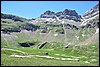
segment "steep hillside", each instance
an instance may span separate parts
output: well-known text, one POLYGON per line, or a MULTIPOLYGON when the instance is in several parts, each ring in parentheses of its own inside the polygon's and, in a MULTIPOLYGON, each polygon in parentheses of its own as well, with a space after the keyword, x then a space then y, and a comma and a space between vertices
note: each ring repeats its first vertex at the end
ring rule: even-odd
POLYGON ((85 13, 83 16, 85 19, 88 19, 93 17, 99 14, 99 3, 96 5, 85 13))
MULTIPOLYGON (((84 13, 86 14, 82 16, 85 18, 81 18, 81 16, 77 14, 75 10, 71 10, 65 9, 64 11, 55 13, 56 12, 48 11, 44 12, 44 14, 41 14, 40 18, 38 18, 28 21, 27 20, 13 15, 3 14, 1 13, 2 17, 1 15, 1 30, 2 34, 0 35, 4 36, 4 34, 11 34, 18 37, 19 37, 16 42, 17 43, 18 43, 20 39, 21 40, 20 43, 22 40, 22 43, 25 39, 26 42, 28 37, 28 40, 38 40, 42 42, 62 42, 65 44, 62 46, 68 45, 69 42, 72 45, 80 44, 82 42, 89 42, 85 40, 87 40, 91 39, 91 35, 95 34, 96 35, 94 36, 98 36, 98 35, 94 33, 100 33, 98 32, 99 30, 99 13, 98 15, 99 9, 98 11, 99 7, 97 4, 95 7, 94 7, 86 13, 84 13), (84 17, 97 13, 96 14, 94 18, 94 15, 92 19, 92 16, 87 18, 89 19, 88 20, 84 17), (74 18, 76 17, 77 19, 74 19, 72 22, 72 19, 65 18, 68 16, 71 18, 71 16, 74 16, 74 18), (80 22, 76 22, 75 20, 79 21, 77 20, 80 19, 84 21, 80 22), (63 15, 65 16, 61 18, 60 16, 61 16, 63 15), (18 21, 14 21, 17 19, 15 18, 19 19, 18 21), (21 21, 20 20, 24 20, 23 22, 21 21), (23 36, 21 39, 20 38, 22 36, 23 36), (16 33, 11 33, 14 32, 16 33), (24 37, 24 35, 25 37, 24 39, 24 37), (69 20, 66 20, 67 19, 69 20), (28 31, 25 31, 26 30, 28 31)), ((98 38, 96 37, 97 39, 98 41, 98 38)), ((15 37, 14 38, 16 39, 15 37)), ((92 41, 91 42, 92 44, 92 41)))
POLYGON ((29 30, 33 31, 37 30, 39 27, 40 26, 36 26, 29 22, 29 20, 21 17, 9 14, 2 14, 1 12, 1 31, 4 33, 9 33, 10 34, 12 32, 19 32, 24 29, 27 30, 28 30, 31 31, 29 30))
POLYGON ((82 17, 82 24, 80 25, 85 25, 90 22, 94 23, 95 22, 99 22, 99 3, 98 4, 86 12, 82 17), (95 19, 98 20, 98 21, 95 21, 95 19))
POLYGON ((11 19, 15 21, 16 23, 16 21, 23 22, 28 21, 28 19, 20 17, 15 15, 9 14, 5 14, 1 13, 1 19, 11 19))

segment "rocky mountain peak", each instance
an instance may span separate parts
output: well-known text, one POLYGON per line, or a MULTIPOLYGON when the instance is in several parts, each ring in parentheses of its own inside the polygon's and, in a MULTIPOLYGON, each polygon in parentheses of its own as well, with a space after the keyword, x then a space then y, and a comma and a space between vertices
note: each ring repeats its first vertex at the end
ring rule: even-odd
POLYGON ((86 26, 90 25, 92 27, 99 27, 99 3, 85 13, 82 18, 82 24, 80 25, 88 25, 86 26))
POLYGON ((45 12, 43 13, 47 15, 52 15, 56 13, 49 10, 48 10, 45 12))
POLYGON ((55 18, 55 12, 53 12, 49 10, 47 10, 47 11, 42 14, 41 14, 40 18, 55 18))
POLYGON ((99 8, 99 2, 97 5, 92 8, 93 9, 94 9, 98 10, 99 8))
POLYGON ((75 10, 64 9, 66 10, 62 11, 56 13, 49 10, 48 10, 42 14, 41 14, 40 18, 54 18, 58 17, 58 18, 62 20, 62 19, 66 19, 71 20, 78 22, 79 21, 80 23, 81 19, 81 16, 79 15, 78 14, 75 10), (56 17, 55 17, 55 16, 56 16, 56 17))
POLYGON ((73 16, 78 16, 77 12, 75 10, 71 10, 65 9, 63 12, 63 14, 73 16))
POLYGON ((85 13, 83 16, 83 17, 87 19, 91 17, 93 17, 99 14, 99 3, 96 5, 85 13))

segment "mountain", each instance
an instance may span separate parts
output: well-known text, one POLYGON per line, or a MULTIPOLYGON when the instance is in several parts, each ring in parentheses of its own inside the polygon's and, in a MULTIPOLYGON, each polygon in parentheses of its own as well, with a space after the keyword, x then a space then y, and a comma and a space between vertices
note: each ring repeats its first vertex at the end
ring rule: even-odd
MULTIPOLYGON (((84 66, 88 65, 89 66, 93 65, 94 66, 98 66, 99 64, 99 7, 100 6, 96 5, 82 16, 78 15, 78 13, 74 10, 64 9, 66 10, 62 11, 56 13, 52 11, 48 10, 42 14, 41 15, 40 17, 34 19, 30 19, 28 20, 24 18, 17 16, 9 14, 2 14, 1 12, 1 65, 4 66, 17 66, 15 65, 22 66, 29 66, 27 65, 34 66, 56 66, 68 66, 84 66)), ((81 7, 80 9, 82 9, 81 7)))
POLYGON ((88 26, 88 25, 92 27, 97 27, 98 29, 99 25, 99 3, 85 13, 82 17, 82 19, 81 24, 82 22, 81 26, 88 26))
POLYGON ((63 19, 74 20, 76 22, 80 22, 81 20, 81 16, 79 15, 78 14, 75 10, 64 9, 66 10, 62 11, 56 13, 49 10, 48 10, 42 14, 41 13, 40 18, 52 18, 53 19, 57 17, 61 20, 63 19))
POLYGON ((80 22, 81 21, 81 17, 82 16, 78 15, 78 13, 74 10, 65 9, 65 10, 61 12, 57 12, 56 14, 58 18, 59 16, 59 19, 66 19, 73 20, 77 22, 80 22))
POLYGON ((83 16, 85 19, 88 19, 98 15, 99 13, 99 2, 98 4, 86 12, 83 16))
MULTIPOLYGON (((41 33, 48 34, 48 35, 50 34, 52 38, 53 36, 51 35, 55 35, 53 33, 57 34, 55 36, 59 34, 61 34, 58 36, 62 35, 61 36, 65 34, 67 35, 73 33, 72 35, 76 35, 79 36, 76 34, 79 34, 79 30, 80 32, 81 30, 86 31, 86 30, 83 29, 88 29, 88 28, 93 29, 94 33, 97 29, 98 32, 99 24, 99 4, 98 4, 92 8, 82 16, 78 15, 78 13, 74 10, 64 9, 66 10, 62 11, 56 13, 52 11, 48 10, 42 14, 41 13, 40 18, 33 19, 31 20, 30 18, 30 20, 17 16, 9 14, 5 14, 1 13, 1 31, 5 32, 5 33, 9 32, 7 33, 11 32, 9 33, 16 32, 21 32, 23 30, 31 31, 32 32, 39 31, 41 33), (75 34, 71 31, 74 29, 76 31, 78 31, 78 32, 75 32, 75 34), (19 22, 23 22, 24 23, 19 23, 19 22), (91 17, 89 16, 92 15, 91 17), (75 23, 78 22, 80 23, 75 23)), ((48 38, 48 41, 52 39, 50 38, 48 38)), ((64 39, 64 35, 63 37, 60 38, 64 39)), ((41 34, 40 37, 42 37, 41 34)), ((45 37, 44 40, 45 42, 45 37)), ((89 30, 88 31, 90 32, 89 30)))
POLYGON ((55 12, 53 12, 49 10, 47 10, 47 11, 42 14, 41 14, 40 18, 55 18, 55 12))
POLYGON ((15 21, 18 21, 23 22, 28 21, 28 19, 20 17, 15 15, 9 14, 5 14, 1 13, 1 19, 11 19, 15 21))
POLYGON ((15 15, 9 14, 5 14, 1 13, 1 31, 4 33, 9 33, 9 34, 13 32, 20 32, 22 30, 34 31, 40 27, 38 26, 36 26, 29 22, 29 19, 23 18, 15 15))

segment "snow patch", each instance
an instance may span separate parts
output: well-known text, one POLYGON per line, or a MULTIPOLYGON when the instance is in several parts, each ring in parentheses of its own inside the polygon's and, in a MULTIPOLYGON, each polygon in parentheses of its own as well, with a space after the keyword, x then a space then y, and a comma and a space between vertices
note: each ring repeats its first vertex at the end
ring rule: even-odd
POLYGON ((85 63, 89 63, 91 62, 85 61, 85 63))
POLYGON ((79 40, 79 36, 75 36, 77 40, 79 40))
POLYGON ((82 38, 83 37, 87 35, 82 34, 82 38))
POLYGON ((58 36, 58 34, 54 34, 54 36, 58 36))
POLYGON ((99 33, 99 28, 97 28, 95 34, 99 33))
POLYGON ((60 23, 64 24, 66 22, 63 21, 60 23))

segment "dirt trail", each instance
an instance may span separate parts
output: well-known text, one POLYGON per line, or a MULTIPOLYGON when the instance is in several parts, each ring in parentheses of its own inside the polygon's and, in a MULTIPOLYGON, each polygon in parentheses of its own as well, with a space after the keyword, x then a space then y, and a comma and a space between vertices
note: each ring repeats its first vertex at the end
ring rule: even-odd
POLYGON ((18 50, 7 48, 1 48, 1 50, 9 50, 18 52, 23 53, 27 53, 25 52, 18 50))

